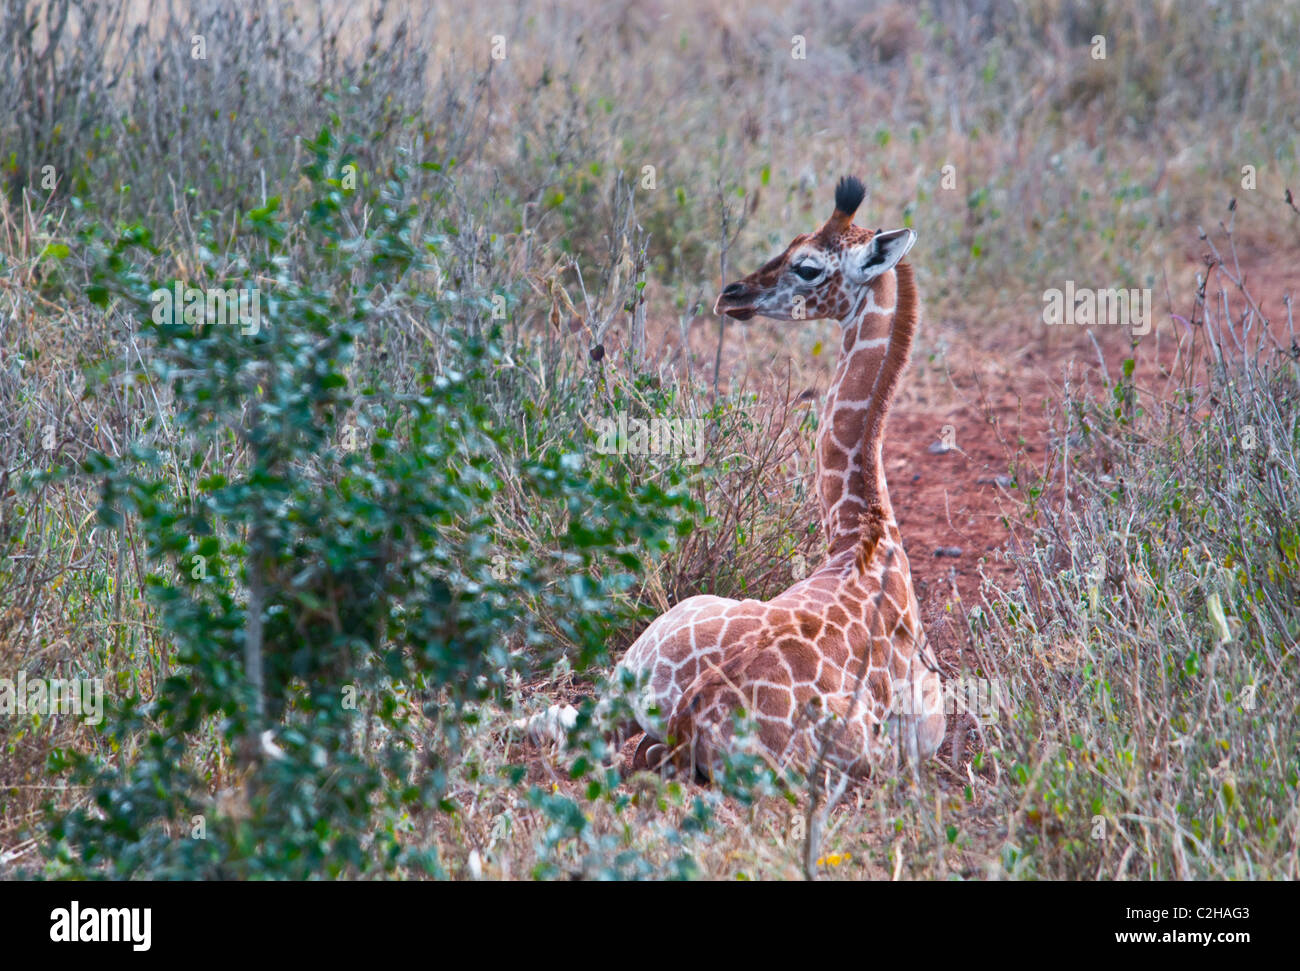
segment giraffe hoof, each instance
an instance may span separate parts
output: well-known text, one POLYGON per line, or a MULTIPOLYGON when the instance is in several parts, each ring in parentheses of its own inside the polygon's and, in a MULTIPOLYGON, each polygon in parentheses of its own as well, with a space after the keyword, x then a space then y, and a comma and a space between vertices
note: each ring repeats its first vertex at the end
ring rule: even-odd
POLYGON ((627 777, 637 772, 646 771, 664 773, 671 770, 671 763, 668 757, 669 753, 667 746, 644 733, 639 733, 628 739, 621 751, 621 760, 622 776, 627 777))
POLYGON ((667 776, 671 774, 673 767, 669 758, 669 751, 666 745, 654 741, 651 745, 645 746, 643 756, 646 769, 667 776))

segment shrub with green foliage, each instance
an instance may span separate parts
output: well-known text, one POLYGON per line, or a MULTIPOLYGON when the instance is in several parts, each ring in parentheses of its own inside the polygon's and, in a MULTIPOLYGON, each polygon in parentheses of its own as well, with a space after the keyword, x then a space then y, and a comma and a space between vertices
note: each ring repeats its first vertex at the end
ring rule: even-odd
POLYGON ((131 253, 151 247, 148 232, 131 227, 105 247, 90 295, 134 313, 149 344, 144 369, 126 376, 170 391, 174 406, 121 461, 95 455, 83 470, 103 480, 101 518, 113 528, 134 522, 147 542, 150 592, 177 647, 178 670, 149 701, 127 698, 106 727, 115 747, 140 738, 134 758, 108 761, 63 750, 53 760, 93 789, 92 805, 65 814, 52 828, 51 854, 70 873, 181 878, 336 875, 405 866, 438 872, 438 861, 400 838, 401 815, 438 804, 470 704, 498 695, 512 672, 555 654, 530 618, 543 610, 576 652, 580 667, 603 657, 612 626, 628 619, 611 598, 634 582, 640 551, 664 551, 690 505, 687 494, 648 483, 632 488, 585 469, 579 442, 536 449, 520 461, 513 487, 549 514, 545 548, 510 550, 508 571, 494 542, 499 453, 515 453, 512 431, 493 425, 483 395, 500 352, 491 340, 447 335, 446 369, 408 393, 354 377, 353 347, 379 294, 390 301, 417 281, 424 249, 410 232, 411 207, 396 177, 368 200, 350 199, 337 178, 339 148, 328 128, 312 146, 315 159, 303 172, 320 190, 305 212, 281 216, 275 199, 245 216, 236 243, 219 256, 213 241, 191 286, 229 290, 258 286, 264 307, 258 327, 216 323, 203 308, 159 310, 158 290, 171 291, 175 281, 146 281, 131 253), (214 803, 191 765, 199 743, 225 747, 240 766, 232 804, 214 803), (371 215, 360 232, 348 216, 364 200, 371 215))

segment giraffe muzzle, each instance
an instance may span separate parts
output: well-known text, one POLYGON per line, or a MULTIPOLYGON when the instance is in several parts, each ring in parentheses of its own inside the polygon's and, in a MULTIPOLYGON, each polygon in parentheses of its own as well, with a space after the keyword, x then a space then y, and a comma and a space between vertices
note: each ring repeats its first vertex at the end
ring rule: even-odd
POLYGON ((733 283, 724 288, 715 302, 714 313, 730 316, 738 320, 745 321, 750 319, 757 314, 757 309, 751 304, 755 294, 740 283, 733 283))
POLYGON ((756 315, 757 311, 752 307, 739 307, 737 308, 731 308, 722 310, 724 314, 740 321, 748 321, 756 315))

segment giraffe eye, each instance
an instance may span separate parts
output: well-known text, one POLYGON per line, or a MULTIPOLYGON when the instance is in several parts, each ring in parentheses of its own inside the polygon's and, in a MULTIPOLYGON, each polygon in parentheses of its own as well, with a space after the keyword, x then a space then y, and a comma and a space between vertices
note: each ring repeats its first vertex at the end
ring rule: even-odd
POLYGON ((822 271, 820 267, 813 264, 802 264, 794 268, 794 272, 802 279, 806 281, 810 281, 821 275, 822 271))

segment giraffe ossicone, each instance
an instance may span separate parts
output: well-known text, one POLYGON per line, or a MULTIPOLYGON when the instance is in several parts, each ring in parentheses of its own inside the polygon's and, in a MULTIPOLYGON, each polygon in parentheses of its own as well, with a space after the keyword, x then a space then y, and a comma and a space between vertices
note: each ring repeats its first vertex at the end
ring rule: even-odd
MULTIPOLYGON (((727 754, 747 743, 774 766, 808 771, 821 765, 860 778, 905 760, 915 764, 935 754, 946 730, 938 662, 927 645, 902 540, 886 486, 881 453, 885 419, 908 359, 921 312, 913 272, 903 259, 917 238, 911 229, 872 232, 852 224, 866 189, 856 178, 844 178, 836 188, 834 213, 816 233, 798 235, 781 254, 753 273, 723 288, 714 311, 742 321, 758 316, 793 321, 835 318, 841 326, 841 352, 819 421, 816 450, 818 491, 827 547, 826 561, 777 597, 765 602, 700 595, 683 600, 649 624, 619 664, 641 688, 635 707, 637 724, 646 734, 629 754, 634 767, 671 767, 712 777, 727 754), (739 738, 734 727, 743 711, 753 731, 739 738)), ((534 735, 565 716, 555 706, 531 726, 534 735)))

